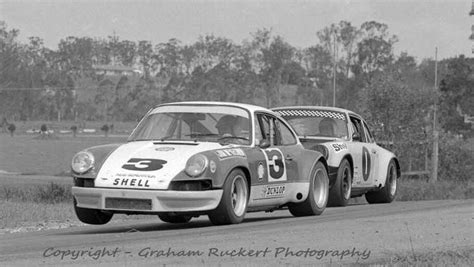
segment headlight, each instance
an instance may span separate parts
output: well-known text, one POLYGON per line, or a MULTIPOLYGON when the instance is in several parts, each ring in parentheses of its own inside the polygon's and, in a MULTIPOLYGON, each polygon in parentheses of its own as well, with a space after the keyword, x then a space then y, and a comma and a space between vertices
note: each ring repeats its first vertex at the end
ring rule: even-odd
POLYGON ((196 177, 200 175, 204 172, 207 167, 209 162, 207 157, 201 154, 198 154, 193 156, 188 160, 186 164, 185 171, 188 175, 192 177, 196 177))
POLYGON ((94 164, 94 157, 91 153, 82 151, 78 153, 73 157, 71 166, 73 171, 76 173, 81 174, 85 173, 91 169, 93 169, 92 168, 94 164))

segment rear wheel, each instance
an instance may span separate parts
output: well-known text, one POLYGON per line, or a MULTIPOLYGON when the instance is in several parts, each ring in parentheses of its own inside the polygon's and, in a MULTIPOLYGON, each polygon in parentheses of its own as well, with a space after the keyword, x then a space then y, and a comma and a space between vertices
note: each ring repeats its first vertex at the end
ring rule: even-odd
POLYGON ((95 225, 101 225, 105 224, 109 222, 113 216, 113 213, 106 213, 96 209, 92 209, 77 207, 77 202, 75 198, 74 201, 74 209, 77 216, 80 221, 84 223, 95 225))
POLYGON ((395 161, 391 160, 388 166, 385 186, 381 189, 377 191, 366 193, 365 196, 367 202, 372 204, 379 203, 391 203, 394 199, 396 195, 397 189, 397 178, 398 178, 395 161))
POLYGON ((186 215, 179 215, 171 213, 163 213, 158 215, 158 216, 163 222, 172 223, 185 223, 189 222, 192 218, 192 216, 186 215))
POLYGON ((242 222, 246 213, 248 201, 249 193, 247 181, 245 175, 241 169, 234 169, 227 177, 223 187, 223 194, 220 202, 217 208, 208 214, 209 218, 212 223, 217 225, 230 224, 236 224, 242 222))
POLYGON ((329 193, 329 197, 328 206, 346 206, 351 196, 352 182, 352 172, 350 164, 348 160, 344 159, 339 166, 335 183, 331 189, 329 193))
POLYGON ((326 168, 321 162, 317 162, 314 173, 310 181, 310 186, 308 195, 307 199, 303 202, 299 203, 291 203, 288 207, 291 214, 296 217, 305 216, 320 215, 325 209, 328 201, 329 189, 329 180, 326 168))

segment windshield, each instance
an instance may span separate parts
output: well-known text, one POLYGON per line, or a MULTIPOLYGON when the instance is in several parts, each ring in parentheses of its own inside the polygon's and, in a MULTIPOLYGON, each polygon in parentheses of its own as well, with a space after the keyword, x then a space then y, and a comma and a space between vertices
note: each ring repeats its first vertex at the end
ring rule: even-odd
POLYGON ((251 144, 251 138, 249 114, 246 110, 236 107, 200 105, 172 105, 159 107, 154 110, 145 118, 140 123, 130 137, 128 141, 155 140, 196 141, 204 141, 225 143, 242 144, 248 145, 251 144))
POLYGON ((306 110, 297 111, 291 110, 286 110, 284 111, 278 111, 291 125, 299 136, 324 137, 348 139, 348 132, 346 118, 343 113, 330 111, 306 110))

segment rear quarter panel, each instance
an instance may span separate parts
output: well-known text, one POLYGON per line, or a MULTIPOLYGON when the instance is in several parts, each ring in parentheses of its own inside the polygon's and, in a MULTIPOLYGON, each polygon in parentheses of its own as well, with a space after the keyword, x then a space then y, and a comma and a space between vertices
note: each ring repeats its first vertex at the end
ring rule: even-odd
MULTIPOLYGON (((380 184, 382 185, 380 186, 384 186, 386 181, 388 166, 391 160, 395 160, 398 164, 398 160, 395 154, 390 151, 378 146, 379 160, 379 167, 377 173, 377 181, 378 179, 377 185, 380 184)), ((400 176, 400 173, 398 168, 399 166, 397 165, 398 176, 400 176)))
POLYGON ((327 169, 327 163, 326 161, 320 152, 310 150, 306 149, 302 149, 301 153, 297 156, 298 170, 299 176, 295 182, 309 182, 315 166, 318 161, 322 161, 326 167, 327 169))

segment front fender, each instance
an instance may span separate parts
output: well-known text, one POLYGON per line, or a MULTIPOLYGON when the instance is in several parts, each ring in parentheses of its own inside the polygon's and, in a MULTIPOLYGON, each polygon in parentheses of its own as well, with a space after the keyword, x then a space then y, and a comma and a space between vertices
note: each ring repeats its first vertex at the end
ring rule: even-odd
POLYGON ((231 171, 236 168, 242 168, 248 170, 249 168, 249 164, 247 159, 243 158, 234 158, 232 159, 218 160, 216 161, 217 165, 217 169, 213 180, 213 187, 216 188, 222 188, 225 182, 225 180, 231 171))
POLYGON ((222 188, 224 184, 226 178, 232 170, 236 168, 240 168, 249 169, 248 157, 243 148, 229 148, 225 149, 220 149, 203 152, 201 153, 208 158, 210 166, 214 162, 216 169, 212 173, 209 166, 206 172, 203 176, 208 177, 212 179, 212 184, 213 188, 222 188), (226 157, 222 157, 222 154, 218 152, 223 150, 228 151, 237 150, 242 152, 242 154, 235 155, 226 157))

